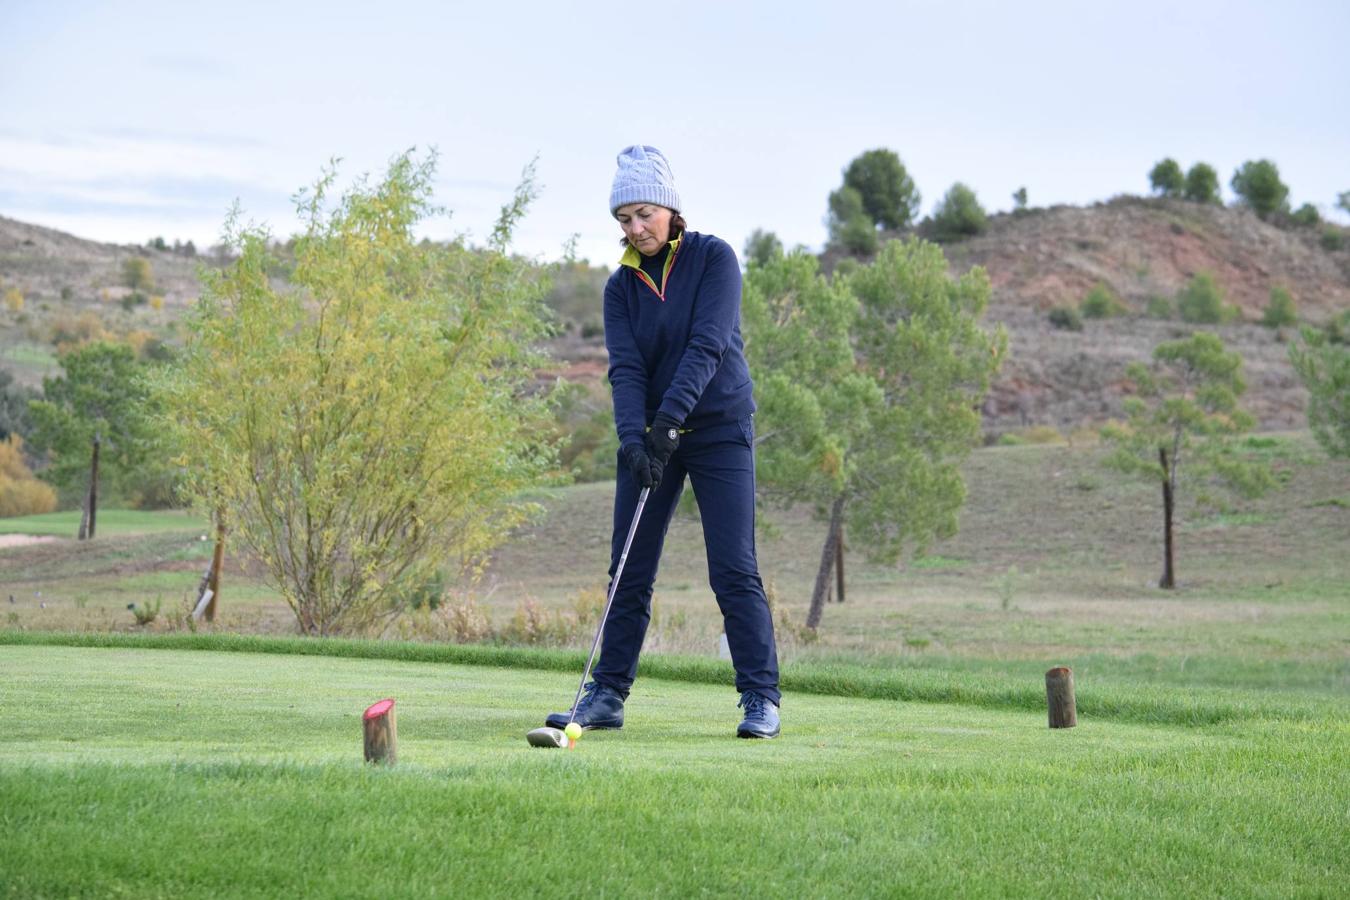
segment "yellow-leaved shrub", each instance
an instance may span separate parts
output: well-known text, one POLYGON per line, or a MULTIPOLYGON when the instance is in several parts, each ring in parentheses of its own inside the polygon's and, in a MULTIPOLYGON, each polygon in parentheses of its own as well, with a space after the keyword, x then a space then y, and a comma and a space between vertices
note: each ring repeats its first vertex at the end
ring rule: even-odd
POLYGON ((0 440, 0 518, 12 517, 45 513, 55 510, 57 503, 56 494, 50 486, 36 479, 28 468, 23 458, 21 436, 11 435, 6 439, 0 440))

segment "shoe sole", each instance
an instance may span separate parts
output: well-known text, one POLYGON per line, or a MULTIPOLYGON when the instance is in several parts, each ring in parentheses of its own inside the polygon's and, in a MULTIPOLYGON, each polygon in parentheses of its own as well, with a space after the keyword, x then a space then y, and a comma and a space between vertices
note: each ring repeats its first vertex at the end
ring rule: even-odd
POLYGON ((744 730, 737 730, 737 737, 744 739, 771 739, 779 736, 780 732, 776 731, 771 734, 766 734, 744 730))

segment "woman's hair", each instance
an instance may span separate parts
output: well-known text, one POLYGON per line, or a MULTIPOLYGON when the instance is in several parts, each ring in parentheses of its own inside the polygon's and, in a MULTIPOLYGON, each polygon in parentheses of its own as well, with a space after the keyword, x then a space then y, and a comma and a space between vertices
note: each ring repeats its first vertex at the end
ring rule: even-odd
MULTIPOLYGON (((681 235, 687 227, 687 223, 681 214, 672 211, 673 213, 670 223, 670 233, 668 236, 667 241, 673 240, 681 235)), ((629 246, 629 241, 626 235, 620 237, 620 245, 624 247, 629 246)))

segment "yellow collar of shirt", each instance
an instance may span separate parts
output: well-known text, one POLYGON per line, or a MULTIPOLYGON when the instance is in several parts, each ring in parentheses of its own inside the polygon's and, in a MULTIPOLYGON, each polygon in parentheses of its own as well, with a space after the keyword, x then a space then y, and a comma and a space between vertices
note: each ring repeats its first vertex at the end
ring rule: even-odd
MULTIPOLYGON (((625 249, 619 264, 625 266, 641 271, 640 261, 641 259, 641 253, 630 243, 625 249)), ((682 239, 683 235, 668 242, 672 256, 677 249, 682 239)), ((670 257, 667 257, 668 264, 670 257)))

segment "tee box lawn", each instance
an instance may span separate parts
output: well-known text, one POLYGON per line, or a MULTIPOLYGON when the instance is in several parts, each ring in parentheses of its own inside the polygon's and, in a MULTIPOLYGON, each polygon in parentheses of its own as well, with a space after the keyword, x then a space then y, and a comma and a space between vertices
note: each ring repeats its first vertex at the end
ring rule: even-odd
POLYGON ((48 635, 0 634, 0 704, 8 718, 0 740, 0 895, 47 896, 848 896, 1333 896, 1350 883, 1350 781, 1347 776, 1350 723, 1343 697, 1175 688, 1080 684, 1080 727, 1048 730, 1038 685, 1010 686, 979 676, 798 667, 785 670, 784 736, 772 741, 737 741, 735 697, 725 663, 671 659, 647 668, 630 698, 624 731, 587 733, 572 751, 530 749, 522 735, 571 699, 579 653, 191 635, 48 635), (400 763, 387 769, 362 762, 360 714, 368 702, 396 697, 400 763))

